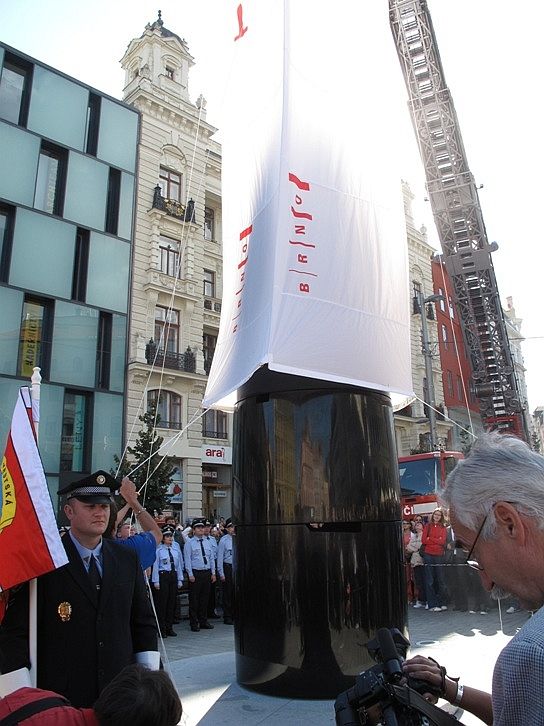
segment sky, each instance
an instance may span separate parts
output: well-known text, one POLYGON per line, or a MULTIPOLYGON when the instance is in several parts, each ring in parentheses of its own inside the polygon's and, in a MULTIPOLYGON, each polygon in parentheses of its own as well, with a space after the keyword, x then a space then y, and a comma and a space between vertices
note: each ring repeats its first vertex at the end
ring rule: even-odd
MULTIPOLYGON (((447 84, 452 92, 469 164, 477 184, 484 187, 478 192, 489 239, 500 246, 493 259, 503 306, 511 295, 527 341, 523 342, 530 410, 544 403, 544 306, 542 302, 543 261, 541 221, 543 204, 541 176, 544 165, 544 145, 539 137, 542 124, 541 79, 541 29, 544 25, 544 4, 537 0, 519 0, 514 7, 509 0, 428 0, 447 84)), ((189 90, 193 102, 202 93, 207 101, 207 121, 219 127, 224 104, 228 61, 220 50, 225 27, 237 31, 235 10, 239 0, 162 0, 156 4, 145 0, 78 0, 0 0, 0 40, 116 98, 121 98, 125 75, 118 64, 130 40, 141 35, 146 24, 155 20, 160 6, 165 26, 185 39, 196 62, 190 73, 189 90)), ((429 203, 425 201, 425 179, 407 109, 405 116, 399 115, 398 131, 402 154, 402 177, 409 182, 415 195, 414 216, 417 225, 426 224, 430 242, 439 248, 429 203)), ((334 44, 342 41, 342 18, 331 14, 330 33, 324 44, 323 63, 334 64, 334 44)), ((392 64, 399 64, 391 35, 384 39, 361 27, 361 43, 390 42, 392 64)), ((357 94, 360 68, 338 68, 336 72, 353 74, 353 94, 357 94)), ((329 13, 331 7, 325 0, 315 0, 315 11, 329 13)), ((399 67, 399 84, 391 92, 405 94, 399 67)), ((363 0, 382 4, 387 15, 387 0, 363 0)), ((244 0, 247 9, 258 0, 244 0)))

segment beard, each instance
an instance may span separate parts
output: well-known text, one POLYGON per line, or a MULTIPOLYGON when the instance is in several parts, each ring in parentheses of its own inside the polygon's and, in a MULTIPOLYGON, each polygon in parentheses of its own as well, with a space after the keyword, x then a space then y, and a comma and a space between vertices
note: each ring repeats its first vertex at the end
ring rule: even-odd
POLYGON ((490 595, 492 599, 497 600, 507 599, 513 596, 510 592, 502 588, 495 584, 490 591, 490 595))

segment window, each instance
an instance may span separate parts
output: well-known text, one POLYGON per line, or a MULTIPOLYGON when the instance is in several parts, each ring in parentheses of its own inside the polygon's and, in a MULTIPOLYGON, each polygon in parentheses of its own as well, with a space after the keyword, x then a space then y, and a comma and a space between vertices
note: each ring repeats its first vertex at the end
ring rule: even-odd
POLYGON ((96 387, 102 389, 109 389, 112 340, 112 316, 110 313, 100 312, 98 328, 96 377, 96 387))
POLYGON ((51 345, 52 321, 52 305, 50 301, 30 298, 24 299, 19 342, 18 375, 25 378, 31 378, 34 367, 38 366, 42 369, 41 373, 44 378, 48 376, 51 345))
POLYGON ((179 267, 179 241, 161 235, 159 239, 160 267, 160 271, 172 277, 179 277, 180 270, 179 267))
POLYGON ((118 227, 120 196, 121 180, 121 172, 117 169, 110 167, 109 172, 107 198, 106 214, 105 227, 105 231, 116 236, 118 227))
POLYGON ((204 214, 204 234, 205 240, 211 241, 215 239, 215 214, 214 209, 209 207, 205 207, 204 214))
POLYGON ((169 170, 160 166, 159 185, 161 189, 161 194, 164 198, 176 201, 181 203, 182 179, 181 174, 169 170))
POLYGON ((413 280, 413 296, 415 296, 419 301, 419 298, 422 292, 421 283, 417 281, 413 280))
POLYGON ((172 80, 174 80, 174 69, 168 66, 166 66, 165 69, 165 73, 168 78, 172 80))
POLYGON ((213 271, 204 269, 203 282, 203 293, 205 297, 215 297, 215 274, 213 271))
POLYGON ((157 426, 162 428, 177 429, 181 429, 181 407, 182 399, 178 394, 168 391, 150 390, 148 393, 148 409, 155 405, 158 416, 157 419, 157 426))
POLYGON ((457 375, 457 391, 458 397, 460 401, 463 401, 464 397, 463 392, 463 385, 461 376, 457 375))
POLYGON ((448 335, 446 326, 442 323, 441 328, 442 341, 444 345, 444 348, 447 349, 448 347, 448 335))
POLYGON ((29 92, 32 74, 32 66, 6 52, 0 83, 0 117, 15 124, 25 126, 27 121, 29 100, 29 92))
POLYGON ((14 208, 7 205, 0 205, 0 282, 7 282, 8 280, 11 257, 13 234, 13 225, 15 212, 14 208))
POLYGON ((76 235, 76 242, 74 258, 74 264, 72 284, 72 299, 81 302, 85 302, 86 294, 89 251, 89 230, 77 228, 76 235))
POLYGON ((97 152, 101 103, 101 97, 98 95, 90 92, 87 110, 85 137, 85 147, 86 153, 91 155, 96 156, 97 152))
POLYGON ((443 312, 445 312, 445 304, 444 293, 442 289, 443 288, 438 288, 438 294, 442 296, 443 297, 439 300, 440 310, 443 312))
POLYGON ((225 439, 228 437, 227 428, 227 414, 222 411, 211 409, 204 414, 202 421, 202 435, 209 438, 218 438, 225 439))
POLYGON ((42 142, 39 158, 34 200, 34 207, 41 210, 62 217, 63 210, 66 179, 67 151, 46 142, 42 142))
POLYGON ((173 353, 177 353, 179 349, 179 311, 169 309, 158 305, 155 309, 155 342, 158 348, 173 353))
POLYGON ((453 398, 454 394, 453 377, 452 373, 451 371, 447 371, 447 385, 449 396, 453 398))
POLYGON ((448 297, 449 310, 450 318, 453 318, 454 316, 454 308, 452 298, 453 297, 449 296, 448 297))
POLYGON ((209 374, 217 342, 217 336, 209 333, 203 333, 203 347, 204 367, 206 374, 209 374))
POLYGON ((90 468, 89 456, 90 428, 90 399, 88 394, 67 390, 64 397, 60 465, 60 471, 69 471, 82 472, 90 468))

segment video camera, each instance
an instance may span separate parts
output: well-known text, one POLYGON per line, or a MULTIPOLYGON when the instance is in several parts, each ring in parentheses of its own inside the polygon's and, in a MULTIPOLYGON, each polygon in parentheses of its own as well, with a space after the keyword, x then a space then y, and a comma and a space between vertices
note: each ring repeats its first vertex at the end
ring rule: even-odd
POLYGON ((376 637, 365 646, 377 664, 357 676, 354 686, 338 696, 335 703, 336 726, 360 726, 360 724, 384 724, 388 726, 443 726, 460 725, 457 720, 425 699, 422 694, 429 693, 438 697, 439 693, 432 685, 424 681, 404 676, 402 666, 410 643, 396 628, 389 630, 381 627, 376 637))

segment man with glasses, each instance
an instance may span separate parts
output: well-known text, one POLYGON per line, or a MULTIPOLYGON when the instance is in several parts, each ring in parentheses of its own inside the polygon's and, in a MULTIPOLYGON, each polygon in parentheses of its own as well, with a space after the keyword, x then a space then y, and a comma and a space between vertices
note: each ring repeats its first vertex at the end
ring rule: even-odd
POLYGON ((492 695, 461 684, 459 680, 448 677, 444 669, 432 660, 418 656, 404 663, 405 673, 428 681, 442 690, 443 697, 475 715, 486 723, 496 726, 517 726, 521 724, 544 724, 544 457, 530 450, 525 443, 514 437, 495 433, 481 435, 466 460, 460 461, 448 478, 441 499, 448 508, 458 545, 467 551, 467 565, 478 571, 485 588, 496 600, 514 594, 526 609, 537 611, 503 650, 494 667, 492 695))

